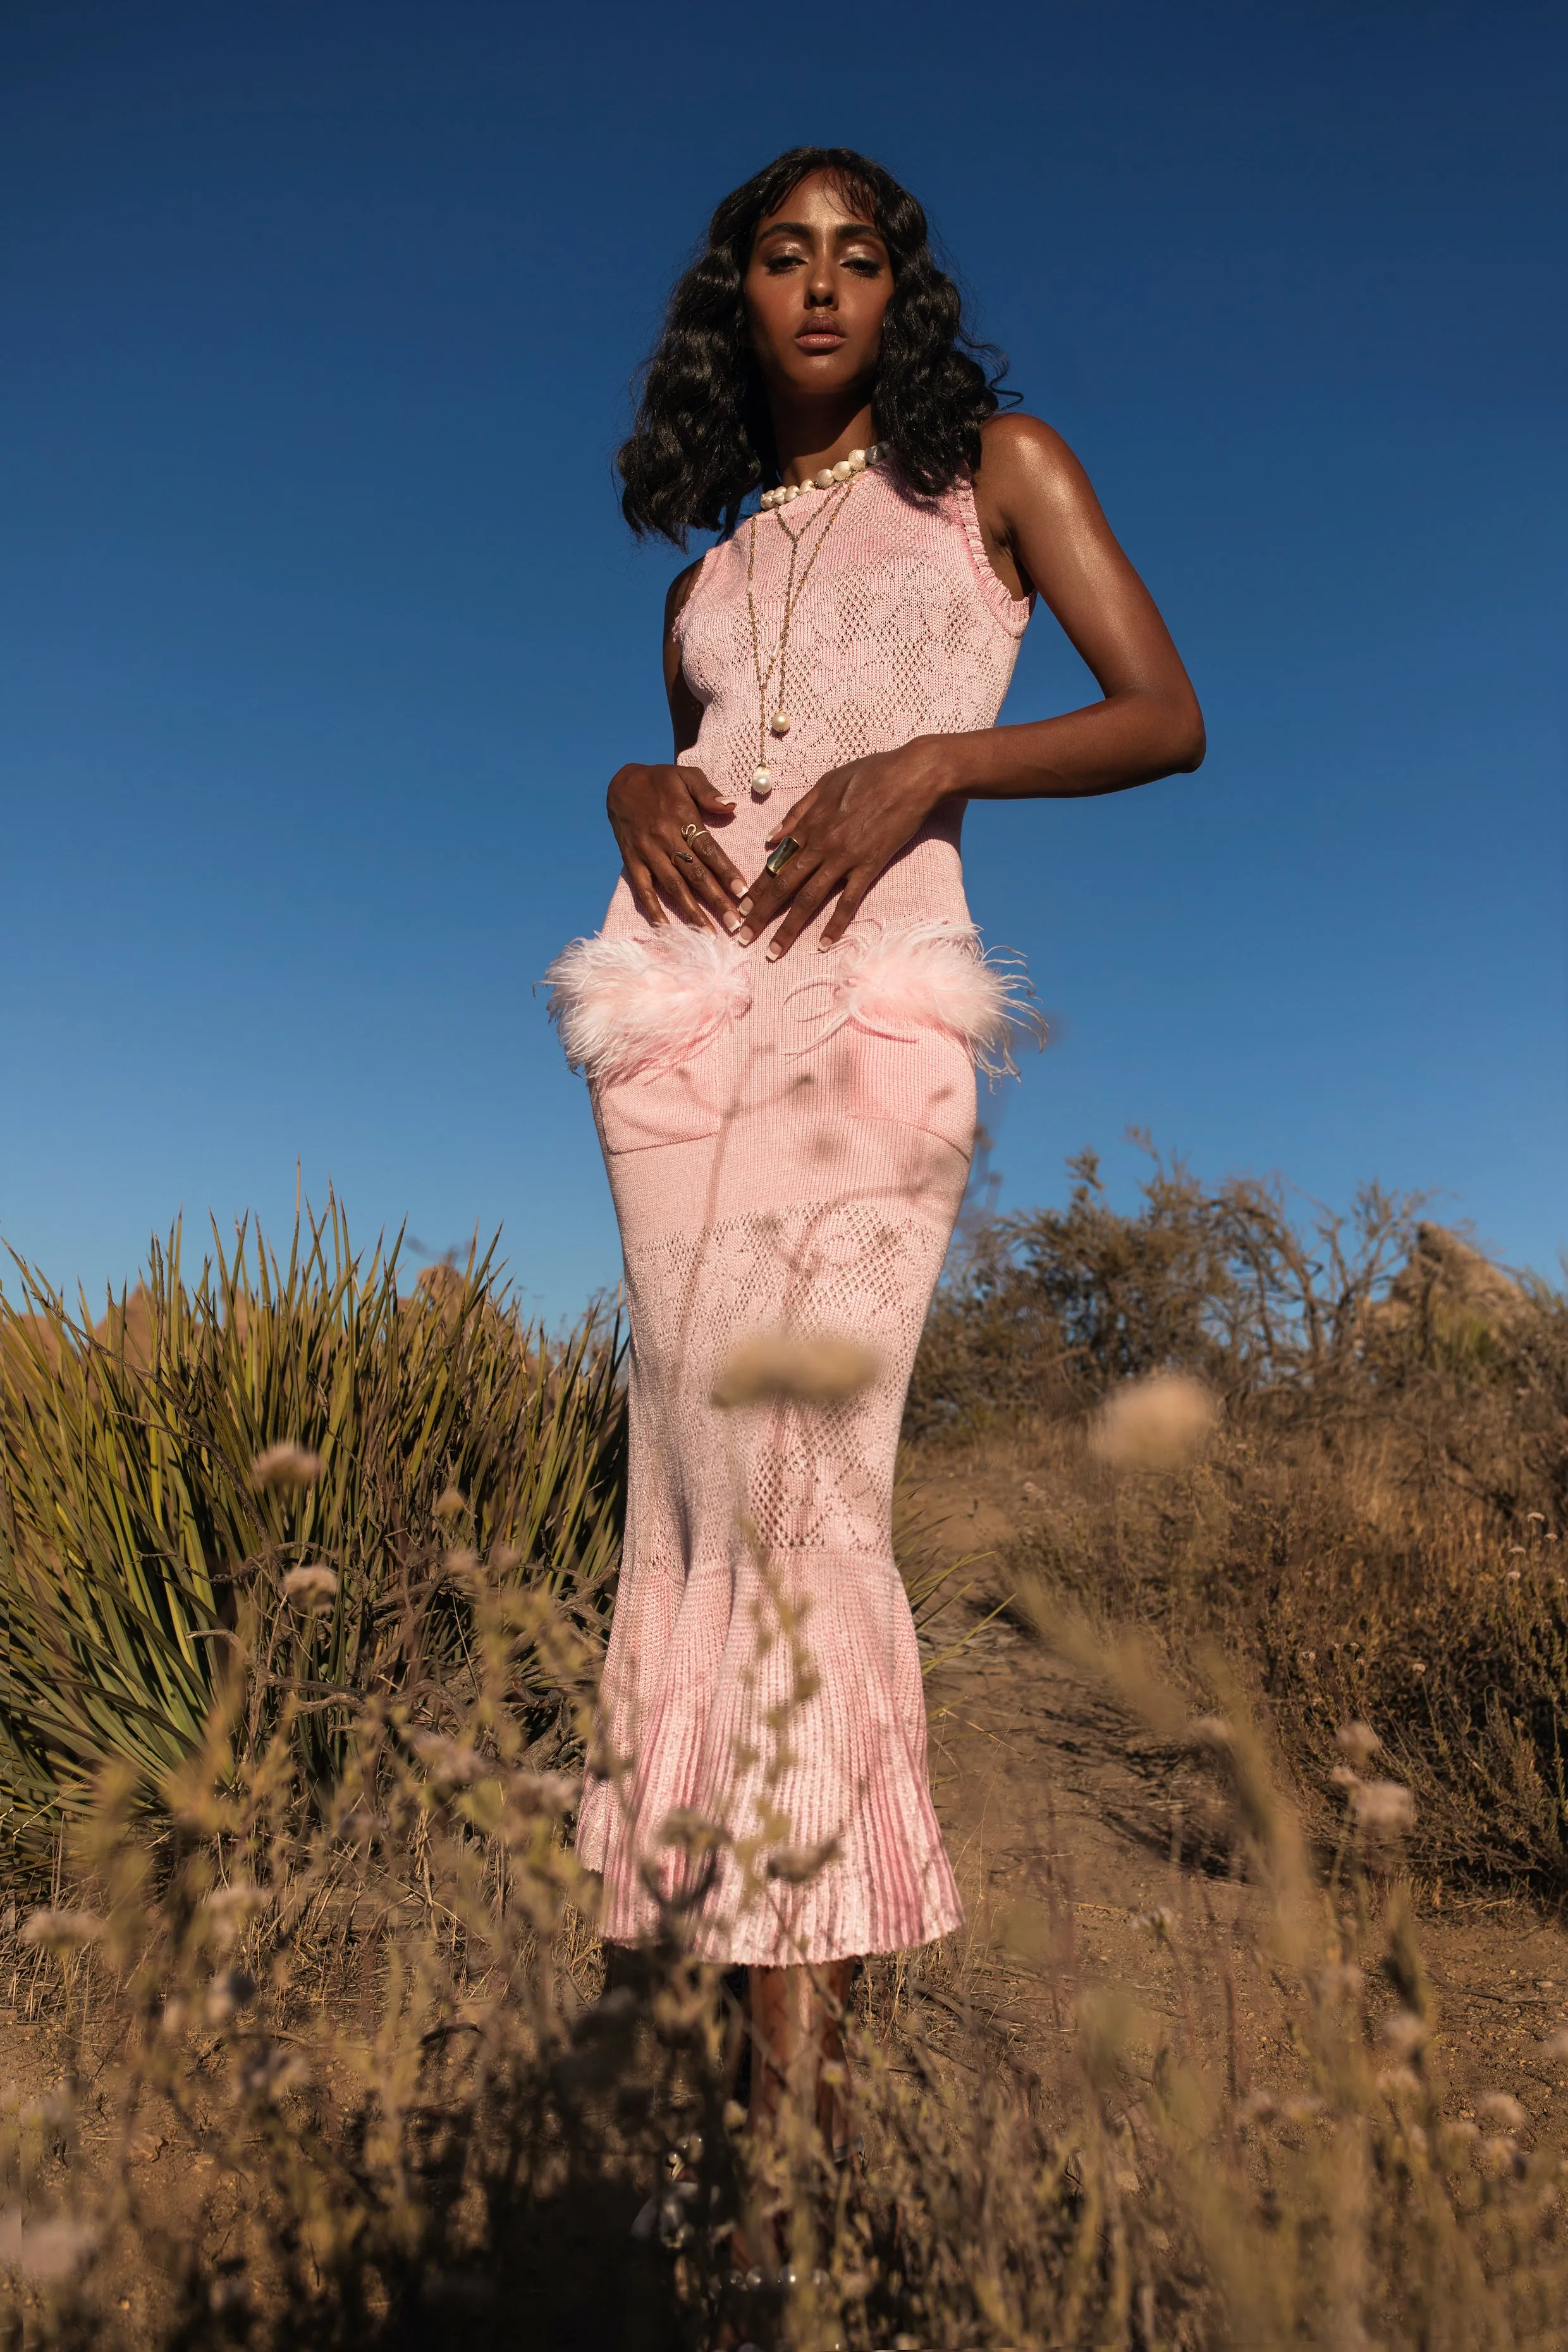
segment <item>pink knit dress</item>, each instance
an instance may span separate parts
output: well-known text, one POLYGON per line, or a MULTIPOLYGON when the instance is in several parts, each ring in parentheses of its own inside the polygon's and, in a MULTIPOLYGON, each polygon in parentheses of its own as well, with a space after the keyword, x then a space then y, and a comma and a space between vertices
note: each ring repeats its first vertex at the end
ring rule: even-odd
MULTIPOLYGON (((966 1183, 975 1125, 975 1067, 1005 1064, 1019 982, 981 953, 963 893, 957 805, 916 837, 874 887, 845 942, 820 954, 814 926, 776 966, 722 936, 646 925, 622 877, 598 939, 574 942, 552 966, 552 1004, 570 1058, 586 1070, 622 1235, 630 1338, 631 1465, 626 1544, 576 1851, 604 1879, 603 1930, 612 1942, 640 1941, 663 1919, 710 1960, 776 1965, 916 1947, 956 1927, 962 1910, 930 1796, 921 1666, 889 1528, 895 1456, 907 1380, 966 1183), (826 1405, 775 1393, 734 1410, 713 1405, 714 1381, 742 1342, 781 1333, 793 1341, 850 1338, 874 1349, 880 1371, 850 1401, 826 1405)), ((1028 613, 990 570, 967 483, 937 501, 918 500, 881 465, 856 478, 796 606, 790 635, 787 738, 769 745, 773 793, 754 796, 759 705, 747 604, 748 539, 755 529, 753 590, 764 665, 781 622, 789 544, 768 513, 710 551, 678 625, 685 676, 705 711, 690 761, 738 804, 716 833, 744 876, 760 872, 770 826, 827 769, 925 734, 981 730, 995 722, 1028 613)), ((831 494, 812 491, 785 509, 809 555, 831 494)))

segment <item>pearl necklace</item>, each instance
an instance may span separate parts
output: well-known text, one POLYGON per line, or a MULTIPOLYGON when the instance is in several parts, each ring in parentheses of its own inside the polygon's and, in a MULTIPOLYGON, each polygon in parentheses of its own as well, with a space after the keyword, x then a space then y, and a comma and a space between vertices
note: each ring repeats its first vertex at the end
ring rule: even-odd
POLYGON ((796 485, 782 485, 763 493, 759 503, 765 509, 771 509, 794 501, 809 490, 826 490, 845 482, 878 461, 880 452, 879 445, 873 445, 869 449, 851 451, 833 467, 823 468, 806 482, 796 485))
POLYGON ((791 544, 780 635, 765 668, 761 658, 761 643, 753 589, 758 516, 752 517, 748 545, 747 592, 754 667, 759 693, 758 761, 752 778, 752 790, 760 800, 772 793, 773 778, 767 756, 767 735, 781 739, 788 733, 792 721, 786 707, 787 646, 794 614, 823 544, 847 499, 853 482, 879 457, 879 446, 854 451, 832 467, 822 469, 805 484, 782 485, 762 494, 761 508, 774 512, 813 490, 835 494, 816 516, 823 525, 796 584, 795 572, 805 522, 797 533, 778 512, 777 520, 791 544), (778 674, 777 707, 768 714, 769 688, 775 668, 778 674))

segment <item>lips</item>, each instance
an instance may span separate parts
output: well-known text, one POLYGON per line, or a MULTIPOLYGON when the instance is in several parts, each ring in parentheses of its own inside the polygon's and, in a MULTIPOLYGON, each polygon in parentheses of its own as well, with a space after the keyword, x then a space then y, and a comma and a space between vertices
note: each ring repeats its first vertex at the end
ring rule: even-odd
POLYGON ((837 350, 847 339, 845 333, 837 328, 825 325, 817 325, 799 330, 795 339, 798 347, 807 352, 823 352, 837 350))

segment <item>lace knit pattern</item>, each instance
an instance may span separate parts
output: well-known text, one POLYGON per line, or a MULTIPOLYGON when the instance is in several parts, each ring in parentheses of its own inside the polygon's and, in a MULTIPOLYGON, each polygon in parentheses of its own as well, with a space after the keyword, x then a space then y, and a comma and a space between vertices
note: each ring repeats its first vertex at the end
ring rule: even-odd
MULTIPOLYGON (((695 1949, 717 1961, 779 1964, 910 1948, 951 1931, 962 1914, 928 1790, 924 1698, 915 1633, 890 1544, 890 1488, 909 1371, 966 1181, 975 1118, 974 1067, 965 1045, 936 1028, 879 1035, 824 1020, 824 968, 810 930, 778 966, 755 959, 734 1017, 680 1062, 591 1088, 623 1238, 631 1347, 632 1461, 626 1539, 577 1850, 605 1881, 604 1932, 634 1942, 656 1925, 655 1890, 678 1901, 695 1949), (743 1339, 776 1330, 859 1338, 877 1350, 880 1374, 858 1398, 829 1408, 772 1401, 725 1413, 710 1402, 716 1373, 743 1339)), ((880 468, 858 479, 814 571, 791 626, 788 737, 768 747, 775 790, 764 803, 751 793, 758 708, 746 599, 747 526, 708 555, 680 622, 683 668, 705 711, 691 761, 738 803, 722 839, 742 872, 757 872, 770 825, 828 767, 924 735, 994 724, 1027 615, 989 570, 967 485, 938 501, 915 500, 880 468)), ((862 934, 930 921, 967 925, 955 810, 921 835, 873 887, 855 929, 862 934)), ((778 635, 788 547, 774 521, 758 524, 754 586, 764 657, 778 635)), ((647 939, 623 877, 604 925, 606 940, 647 939)))

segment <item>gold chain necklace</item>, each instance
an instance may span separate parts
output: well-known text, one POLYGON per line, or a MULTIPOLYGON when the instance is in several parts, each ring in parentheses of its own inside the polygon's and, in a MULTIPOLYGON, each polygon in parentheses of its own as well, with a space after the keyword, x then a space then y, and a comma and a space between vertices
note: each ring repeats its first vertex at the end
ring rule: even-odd
POLYGON ((795 612, 821 550, 860 475, 876 452, 862 454, 858 466, 847 466, 844 475, 826 472, 805 487, 823 489, 826 501, 817 519, 822 526, 796 582, 796 567, 808 524, 796 532, 784 521, 778 493, 765 494, 770 509, 790 543, 782 623, 778 640, 766 666, 763 665, 754 590, 756 540, 761 515, 752 517, 748 545, 747 595, 754 669, 759 695, 758 761, 752 779, 752 790, 760 800, 772 793, 773 779, 767 755, 769 732, 782 740, 793 723, 787 709, 787 665, 789 635, 795 612), (769 688, 777 668, 777 700, 771 717, 768 710, 769 688))

